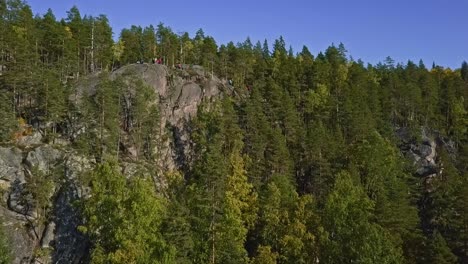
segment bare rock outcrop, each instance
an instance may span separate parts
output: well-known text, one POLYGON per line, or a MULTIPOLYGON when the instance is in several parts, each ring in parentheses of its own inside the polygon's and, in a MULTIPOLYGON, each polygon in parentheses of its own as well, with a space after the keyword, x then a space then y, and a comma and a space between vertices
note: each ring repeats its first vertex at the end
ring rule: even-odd
POLYGON ((438 171, 438 167, 436 163, 437 152, 436 151, 437 144, 434 138, 426 133, 425 130, 422 131, 420 141, 413 138, 408 128, 401 128, 397 131, 397 135, 401 142, 400 148, 405 156, 412 162, 415 167, 415 175, 422 177, 433 177, 438 171))
MULTIPOLYGON (((13 249, 14 263, 37 263, 41 262, 64 263, 83 263, 89 255, 89 239, 77 229, 82 223, 80 212, 75 205, 81 198, 87 196, 89 190, 80 184, 80 176, 93 168, 96 163, 95 158, 83 156, 73 149, 73 141, 85 128, 78 117, 70 122, 67 134, 60 135, 60 144, 55 140, 49 144, 43 142, 41 134, 33 130, 31 135, 25 137, 14 145, 0 147, 0 186, 3 202, 0 206, 0 215, 13 249), (54 173, 54 182, 50 192, 47 216, 42 216, 28 187, 39 175, 43 176, 54 173), (50 252, 46 255, 36 254, 41 251, 50 252)), ((123 173, 128 177, 138 174, 150 175, 149 171, 157 167, 163 172, 176 169, 183 170, 189 166, 191 158, 190 122, 197 114, 200 104, 212 102, 231 92, 223 81, 206 73, 203 67, 186 65, 177 69, 172 69, 163 65, 147 64, 131 64, 106 75, 113 79, 121 78, 127 86, 122 99, 127 103, 126 107, 131 109, 131 98, 137 91, 134 86, 136 80, 141 81, 154 92, 153 99, 147 101, 147 106, 158 106, 160 122, 160 133, 157 145, 154 150, 157 154, 157 164, 147 164, 133 159, 137 157, 137 148, 131 140, 131 136, 122 130, 121 147, 125 149, 120 156, 123 173)), ((79 79, 69 99, 79 112, 84 98, 94 97, 102 79, 99 73, 79 79)), ((155 187, 164 188, 164 178, 154 178, 155 187)))
MULTIPOLYGON (((195 65, 194 66, 186 65, 180 69, 171 69, 163 65, 155 64, 131 64, 123 67, 111 73, 111 78, 139 78, 147 85, 152 88, 157 96, 155 102, 148 102, 151 104, 157 104, 160 112, 160 131, 166 134, 166 140, 160 142, 159 148, 155 150, 161 158, 160 166, 166 170, 182 169, 188 165, 189 161, 190 150, 188 124, 191 119, 196 116, 199 106, 205 102, 212 102, 227 94, 231 94, 231 90, 226 87, 224 82, 219 79, 215 76, 207 75, 203 67, 195 65)), ((129 153, 132 153, 133 147, 130 144, 127 148, 129 153)), ((97 83, 94 81, 87 81, 87 83, 97 83)))
MULTIPOLYGON (((444 148, 448 153, 452 153, 456 150, 452 142, 444 138, 435 131, 431 131, 426 128, 422 128, 417 140, 410 132, 409 128, 401 128, 396 131, 396 134, 400 141, 399 147, 402 152, 414 166, 414 175, 424 180, 424 182, 429 183, 442 172, 443 168, 439 158, 439 154, 440 148, 444 148)), ((432 192, 431 187, 425 191, 432 192)), ((430 184, 426 185, 430 187, 430 184)))
POLYGON ((17 148, 13 147, 8 148, 4 147, 0 147, 0 187, 7 190, 16 179, 20 182, 24 182, 25 180, 24 172, 21 165, 23 159, 21 150, 17 148))

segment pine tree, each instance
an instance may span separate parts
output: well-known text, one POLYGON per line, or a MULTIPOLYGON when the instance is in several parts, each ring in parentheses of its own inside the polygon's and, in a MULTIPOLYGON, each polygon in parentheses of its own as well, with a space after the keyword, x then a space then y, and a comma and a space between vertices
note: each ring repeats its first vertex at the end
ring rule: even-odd
POLYGON ((188 201, 192 198, 186 190, 185 180, 180 172, 175 171, 165 173, 165 178, 168 184, 165 194, 169 202, 167 205, 167 216, 162 224, 161 230, 166 241, 175 248, 175 254, 174 259, 176 263, 192 263, 192 258, 197 255, 194 250, 194 238, 191 225, 192 215, 190 210, 188 201))
POLYGON ((24 116, 28 119, 35 115, 35 99, 37 95, 37 80, 39 80, 39 69, 38 65, 39 59, 36 50, 37 48, 38 36, 31 8, 23 2, 14 0, 16 1, 7 1, 8 14, 7 25, 8 30, 5 39, 7 44, 4 51, 5 57, 10 59, 5 61, 5 66, 8 70, 4 72, 5 83, 14 99, 14 111, 16 115, 20 114, 24 116))
POLYGON ((271 128, 264 113, 262 98, 257 86, 256 86, 252 92, 250 97, 248 100, 244 109, 245 113, 245 120, 242 120, 244 124, 243 128, 245 131, 245 149, 246 153, 249 157, 247 168, 249 178, 256 188, 260 187, 270 173, 268 169, 267 163, 265 155, 271 128))
POLYGON ((69 52, 69 69, 73 75, 78 77, 80 73, 82 74, 86 74, 87 70, 85 62, 86 53, 85 51, 85 47, 89 46, 89 38, 90 34, 87 34, 87 30, 83 21, 83 19, 79 10, 75 5, 67 13, 66 24, 67 30, 70 37, 67 42, 67 52, 69 52))
POLYGON ((405 253, 405 258, 408 260, 416 256, 408 256, 414 252, 420 250, 420 245, 416 243, 418 236, 420 240, 423 232, 418 228, 419 222, 416 208, 413 201, 414 197, 409 195, 414 191, 409 187, 410 177, 404 170, 404 163, 399 156, 398 151, 387 141, 382 138, 378 133, 375 132, 370 135, 362 142, 357 143, 352 150, 351 166, 359 174, 361 183, 369 198, 375 202, 375 216, 377 223, 387 230, 392 236, 395 241, 401 241, 401 245, 405 253))
POLYGON ((142 47, 143 59, 148 60, 156 57, 156 34, 155 29, 152 24, 149 26, 144 28, 142 34, 141 38, 142 43, 142 47))
POLYGON ((370 263, 399 263, 403 262, 401 249, 393 244, 389 234, 378 225, 372 222, 372 212, 375 204, 369 199, 360 187, 353 182, 350 174, 346 172, 341 172, 337 177, 334 189, 328 197, 323 214, 323 225, 329 237, 324 241, 322 251, 322 260, 328 263, 345 263, 349 262, 370 263))
POLYGON ((42 78, 39 89, 38 94, 38 106, 42 109, 41 118, 44 123, 51 123, 50 127, 46 127, 45 135, 48 135, 47 131, 49 131, 55 134, 57 126, 63 119, 66 113, 66 94, 65 87, 59 82, 60 78, 57 76, 55 71, 51 70, 43 70, 42 78))
POLYGON ((120 139, 119 135, 120 131, 120 105, 122 84, 117 81, 111 81, 107 75, 103 74, 101 77, 101 81, 96 91, 96 95, 93 102, 95 107, 94 117, 97 117, 98 140, 99 140, 98 146, 98 151, 97 155, 102 159, 107 154, 113 155, 118 153, 119 149, 119 143, 120 139))
POLYGON ((114 42, 112 38, 112 29, 109 20, 105 15, 101 15, 96 18, 92 18, 92 23, 91 27, 94 27, 91 38, 94 43, 92 44, 93 48, 94 64, 96 69, 103 70, 110 70, 112 65, 113 55, 113 48, 114 42))
POLYGON ((430 246, 431 251, 431 255, 429 257, 429 263, 439 264, 443 264, 458 263, 456 256, 452 253, 445 240, 438 231, 434 233, 430 246))
POLYGON ((193 232, 195 244, 195 260, 201 262, 218 263, 248 263, 247 252, 244 247, 248 230, 253 226, 256 213, 255 204, 256 196, 253 190, 253 186, 248 182, 244 167, 244 159, 240 152, 242 148, 242 136, 238 127, 236 117, 229 101, 224 101, 218 110, 214 110, 210 113, 203 112, 198 115, 196 124, 198 133, 193 134, 197 146, 196 151, 199 157, 194 165, 192 182, 187 191, 190 198, 189 208, 194 215, 191 225, 198 227, 193 232))
POLYGON ((461 68, 461 75, 462 79, 466 82, 468 82, 468 63, 465 61, 463 61, 461 68))
MULTIPOLYGON (((179 47, 180 43, 176 34, 172 30, 171 28, 166 26, 162 23, 157 25, 156 32, 156 39, 158 47, 158 57, 162 57, 164 64, 174 66, 175 64, 180 46, 179 47)), ((201 56, 200 51, 200 46, 195 45, 197 52, 195 52, 197 57, 198 64, 201 56)), ((201 39, 199 42, 199 44, 203 42, 201 39)))
POLYGON ((223 213, 220 226, 220 246, 218 261, 222 263, 248 263, 247 253, 244 247, 246 241, 247 233, 254 225, 256 216, 256 193, 253 192, 252 185, 248 183, 246 173, 244 169, 243 159, 240 155, 238 146, 232 155, 231 153, 230 161, 232 168, 232 174, 227 177, 223 213))
POLYGON ((367 134, 375 129, 376 125, 376 121, 374 120, 374 116, 378 116, 379 112, 371 112, 370 106, 378 104, 373 101, 376 98, 370 98, 372 90, 372 82, 367 75, 363 66, 357 63, 353 63, 349 68, 348 73, 348 79, 349 87, 345 90, 341 92, 344 96, 343 109, 341 114, 343 121, 343 127, 345 131, 345 137, 351 142, 361 139, 367 135, 367 134))
POLYGON ((308 193, 313 193, 320 202, 323 202, 334 184, 334 177, 332 173, 332 167, 331 162, 333 158, 334 147, 332 142, 333 140, 326 128, 324 126, 320 121, 311 125, 307 132, 305 144, 304 160, 304 164, 302 167, 304 170, 304 175, 297 180, 301 191, 308 193))
MULTIPOLYGON (((457 226, 456 228, 455 243, 455 247, 457 254, 460 258, 462 262, 468 260, 468 182, 465 177, 456 196, 458 197, 458 201, 455 205, 457 212, 458 212, 455 217, 456 219, 455 221, 457 226)), ((465 173, 466 176, 466 170, 465 173)))
MULTIPOLYGON (((158 115, 159 110, 157 106, 154 102, 156 101, 156 95, 153 89, 140 80, 130 80, 129 102, 127 104, 126 108, 131 108, 123 110, 126 121, 124 121, 124 128, 131 133, 132 138, 137 150, 137 158, 144 155, 147 158, 154 158, 154 149, 156 146, 156 139, 158 134, 159 114, 158 115)), ((116 80, 122 85, 123 80, 116 80)))
POLYGON ((124 64, 132 63, 136 63, 136 62, 144 59, 142 37, 142 27, 132 25, 130 29, 123 29, 120 34, 120 40, 123 46, 123 50, 121 56, 121 62, 124 64))
POLYGON ((147 263, 151 262, 164 263, 172 262, 174 251, 173 247, 167 244, 161 234, 160 227, 166 210, 164 200, 155 194, 152 184, 146 179, 137 176, 127 182, 124 176, 119 173, 115 165, 104 163, 96 168, 88 178, 91 188, 91 196, 83 201, 83 211, 86 222, 79 229, 89 235, 93 244, 91 258, 92 263, 147 263))
POLYGON ((271 247, 269 246, 259 246, 257 250, 257 255, 253 258, 252 263, 255 264, 276 264, 277 262, 278 254, 274 252, 271 251, 271 247))
POLYGON ((17 126, 15 115, 13 111, 13 104, 11 98, 13 98, 6 93, 0 93, 0 120, 2 120, 2 125, 0 128, 0 142, 6 142, 12 139, 13 133, 17 126))
POLYGON ((274 177, 265 188, 261 198, 259 218, 257 230, 258 234, 257 243, 259 243, 257 250, 257 256, 253 261, 264 261, 259 258, 277 258, 278 263, 311 263, 316 261, 318 257, 318 242, 322 237, 322 233, 317 215, 315 213, 315 207, 311 196, 305 196, 299 197, 291 184, 283 177, 274 177), (266 256, 265 246, 269 247, 271 250, 266 256))

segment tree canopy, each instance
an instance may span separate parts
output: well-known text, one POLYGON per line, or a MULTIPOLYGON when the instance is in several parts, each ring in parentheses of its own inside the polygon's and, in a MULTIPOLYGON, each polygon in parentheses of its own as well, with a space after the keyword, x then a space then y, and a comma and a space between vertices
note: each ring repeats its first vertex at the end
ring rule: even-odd
MULTIPOLYGON (((305 45, 299 53, 290 48, 283 37, 276 39, 271 47, 266 40, 254 42, 249 38, 242 42, 221 44, 201 28, 192 36, 187 32, 177 34, 168 25, 133 25, 122 30, 115 41, 108 17, 83 15, 75 5, 63 20, 58 20, 51 10, 36 16, 24 1, 7 0, 0 3, 0 142, 7 145, 26 134, 25 125, 33 126, 51 141, 60 134, 71 141, 70 147, 96 159, 96 168, 82 178, 89 192, 80 205, 84 222, 79 229, 91 239, 91 263, 430 263, 466 263, 468 259, 468 64, 464 61, 458 70, 435 65, 430 70, 421 62, 396 63, 390 56, 375 66, 350 57, 343 44, 332 45, 322 52, 313 55, 305 45), (177 64, 200 65, 207 71, 206 80, 219 78, 233 90, 232 94, 214 102, 202 102, 197 116, 189 121, 189 140, 193 151, 189 166, 178 171, 158 171, 160 141, 167 134, 159 129, 159 105, 152 104, 159 95, 140 79, 111 77, 111 72, 124 65, 150 61, 158 57, 169 74, 175 72, 177 64), (429 177, 421 177, 402 154, 404 145, 395 132, 400 129, 408 130, 414 150, 422 141, 420 131, 432 131, 438 139, 435 159, 438 171, 429 177), (147 165, 150 175, 140 172, 127 179, 120 170, 119 164, 127 161, 120 148, 124 138, 135 143, 135 163, 147 165), (96 77, 95 94, 78 94, 77 84, 91 76, 96 77), (79 108, 73 99, 81 97, 79 108), (161 179, 161 185, 153 183, 154 178, 161 179)), ((0 232, 0 263, 6 263, 4 240, 0 232)))

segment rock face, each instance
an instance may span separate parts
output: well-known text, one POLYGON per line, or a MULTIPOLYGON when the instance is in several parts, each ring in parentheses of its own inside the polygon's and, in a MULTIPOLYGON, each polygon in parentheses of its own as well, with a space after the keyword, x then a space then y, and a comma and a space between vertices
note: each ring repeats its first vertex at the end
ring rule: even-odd
MULTIPOLYGON (((79 212, 74 203, 87 194, 87 189, 79 185, 79 176, 93 168, 95 163, 93 158, 80 156, 72 148, 72 144, 64 140, 59 144, 51 145, 43 143, 41 134, 33 131, 31 135, 23 138, 14 146, 0 147, 0 186, 3 202, 0 206, 0 219, 13 247, 14 263, 84 263, 88 262, 90 244, 88 238, 76 228, 83 223, 79 212), (50 191, 51 195, 48 216, 39 220, 40 215, 34 205, 34 200, 27 187, 37 174, 46 174, 56 170, 60 167, 61 174, 50 191), (38 250, 52 252, 47 256, 37 256, 38 250)), ((164 170, 185 169, 190 163, 189 121, 196 116, 200 104, 216 100, 230 92, 225 83, 213 76, 207 76, 203 68, 199 66, 184 65, 181 69, 168 69, 165 65, 142 64, 134 64, 125 66, 111 73, 110 77, 114 79, 120 77, 133 79, 138 78, 154 90, 156 97, 154 102, 147 103, 159 106, 161 139, 158 147, 159 167, 164 170)), ((87 96, 93 96, 99 83, 99 75, 93 75, 82 79, 69 99, 77 104, 87 96)), ((137 173, 149 174, 141 165, 131 161, 136 149, 129 140, 123 142, 128 158, 122 163, 122 171, 128 178, 137 173)), ((164 185, 163 179, 155 179, 157 184, 164 185)), ((71 133, 72 139, 80 130, 71 133)))
POLYGON ((5 208, 0 205, 0 214, 2 218, 3 229, 8 237, 12 250, 13 259, 13 263, 27 263, 31 256, 34 250, 35 245, 33 240, 32 235, 25 226, 26 222, 22 216, 5 208))
POLYGON ((52 263, 81 263, 88 258, 89 250, 89 241, 87 237, 76 229, 77 227, 82 224, 82 221, 79 213, 73 203, 80 198, 77 191, 73 185, 70 184, 63 186, 55 202, 55 208, 53 214, 52 221, 49 225, 53 223, 54 232, 54 236, 47 236, 48 232, 44 232, 43 241, 42 239, 43 247, 50 245, 55 249, 52 254, 52 263))
POLYGON ((60 151, 55 149, 50 146, 45 145, 39 147, 28 153, 25 160, 25 164, 31 169, 37 168, 36 169, 42 172, 46 172, 54 167, 55 163, 58 162, 62 155, 60 151))
MULTIPOLYGON (((405 156, 411 161, 415 168, 414 175, 423 179, 427 183, 439 175, 442 169, 441 168, 437 151, 440 148, 445 148, 449 153, 453 153, 455 149, 452 142, 447 140, 439 135, 437 132, 427 130, 423 128, 421 131, 420 140, 415 140, 411 135, 409 129, 405 128, 401 128, 396 131, 397 137, 401 140, 400 149, 405 156)), ((431 191, 430 189, 425 191, 431 191)))
POLYGON ((18 148, 6 148, 0 147, 0 186, 6 189, 9 188, 14 181, 18 181, 23 183, 25 181, 24 172, 21 166, 22 160, 23 160, 22 153, 18 148))
POLYGON ((38 249, 54 249, 51 257, 54 262, 79 263, 88 254, 88 245, 87 238, 77 231, 77 226, 82 223, 78 212, 73 202, 80 198, 81 193, 75 178, 82 172, 91 168, 90 161, 83 157, 78 156, 75 152, 66 153, 49 145, 42 145, 38 146, 36 141, 33 148, 29 144, 23 151, 14 147, 0 148, 0 177, 3 202, 0 206, 0 217, 6 233, 11 243, 14 259, 13 263, 29 263, 35 259, 35 255, 38 249), (51 191, 51 210, 46 218, 48 221, 44 227, 43 220, 38 219, 39 215, 34 205, 34 200, 26 188, 32 179, 38 176, 35 171, 45 173, 59 165, 63 165, 64 171, 60 181, 55 183, 51 191))
POLYGON ((437 155, 436 150, 437 145, 435 139, 427 135, 427 134, 424 130, 422 131, 421 140, 418 142, 411 138, 408 129, 402 128, 397 131, 397 135, 400 139, 402 143, 400 146, 400 148, 407 158, 411 160, 416 169, 415 174, 421 177, 433 177, 438 171, 438 167, 436 163, 436 159, 437 155))
MULTIPOLYGON (((122 67, 111 74, 111 78, 116 78, 120 76, 126 76, 132 78, 140 78, 148 85, 154 89, 157 99, 154 103, 159 106, 160 116, 160 131, 169 131, 168 140, 162 142, 163 149, 156 150, 160 156, 162 156, 160 167, 166 170, 183 169, 187 166, 190 161, 189 137, 189 133, 187 124, 189 120, 196 116, 200 104, 204 102, 210 102, 218 99, 226 94, 231 94, 225 83, 214 76, 208 76, 201 66, 196 66, 185 65, 180 69, 168 69, 165 65, 151 64, 133 64, 122 67)), ((133 146, 126 146, 130 153, 133 146)), ((96 83, 94 80, 89 83, 96 83)))
MULTIPOLYGON (((189 153, 187 138, 188 127, 187 122, 197 114, 197 110, 201 103, 214 101, 226 94, 232 94, 232 90, 227 86, 225 82, 220 80, 215 76, 207 75, 202 66, 196 66, 184 65, 179 69, 170 69, 164 65, 154 64, 132 64, 123 67, 109 74, 111 79, 123 78, 128 84, 130 79, 140 79, 147 85, 153 89, 156 96, 155 102, 148 102, 149 104, 158 105, 160 114, 160 130, 164 133, 169 131, 169 140, 162 142, 163 149, 154 150, 162 157, 160 166, 167 170, 180 169, 186 167, 189 159, 186 157, 189 153)), ((79 105, 80 100, 87 96, 93 96, 99 83, 99 75, 93 75, 82 81, 77 85, 75 93, 69 99, 79 105)), ((128 142, 124 142, 126 151, 131 156, 136 156, 136 149, 128 142)), ((130 105, 130 98, 123 98, 130 105)), ((132 90, 131 84, 127 89, 132 90)), ((130 95, 135 91, 129 91, 130 95)))
POLYGON ((36 132, 28 136, 21 137, 17 143, 20 146, 28 146, 37 145, 41 144, 42 139, 42 135, 38 132, 36 132))

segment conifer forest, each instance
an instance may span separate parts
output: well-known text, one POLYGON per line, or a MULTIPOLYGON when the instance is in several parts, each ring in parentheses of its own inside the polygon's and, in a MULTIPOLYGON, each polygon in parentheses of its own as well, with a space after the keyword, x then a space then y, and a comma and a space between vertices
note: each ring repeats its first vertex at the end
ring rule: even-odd
POLYGON ((272 42, 247 39, 242 42, 221 44, 200 29, 194 34, 176 33, 167 25, 135 25, 114 33, 107 15, 91 16, 80 13, 79 7, 72 7, 65 18, 59 20, 52 11, 36 15, 28 4, 20 0, 0 0, 0 263, 243 263, 258 264, 311 263, 340 264, 344 263, 381 264, 390 263, 427 264, 468 263, 468 62, 461 61, 458 69, 416 61, 397 63, 390 57, 373 65, 352 58, 344 44, 337 43, 314 55, 305 47, 294 51, 281 36, 272 42))

